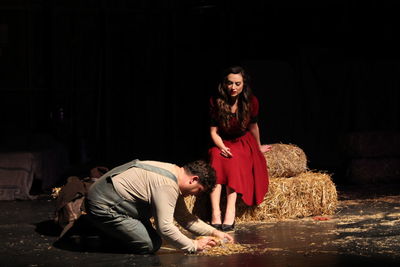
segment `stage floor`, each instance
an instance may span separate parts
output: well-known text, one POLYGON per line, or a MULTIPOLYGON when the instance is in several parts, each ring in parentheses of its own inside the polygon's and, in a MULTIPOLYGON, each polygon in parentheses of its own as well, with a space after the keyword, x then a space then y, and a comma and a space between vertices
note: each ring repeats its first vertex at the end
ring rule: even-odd
POLYGON ((156 255, 134 255, 113 250, 113 243, 108 247, 96 245, 96 239, 91 240, 87 237, 82 241, 78 237, 70 239, 63 245, 54 245, 59 229, 53 224, 54 200, 45 195, 38 196, 36 200, 14 201, 0 201, 0 234, 1 238, 0 255, 0 266, 198 266, 348 266, 356 265, 361 266, 400 266, 400 185, 375 186, 353 187, 338 187, 340 203, 338 211, 335 215, 322 218, 313 217, 300 219, 254 223, 238 224, 236 230, 233 234, 237 242, 249 247, 248 252, 223 256, 210 256, 186 255, 165 244, 156 255))

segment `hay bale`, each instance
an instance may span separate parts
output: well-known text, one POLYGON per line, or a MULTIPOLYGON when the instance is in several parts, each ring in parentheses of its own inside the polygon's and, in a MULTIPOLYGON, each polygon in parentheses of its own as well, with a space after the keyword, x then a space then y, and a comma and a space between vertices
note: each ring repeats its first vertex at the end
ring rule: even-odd
POLYGON ((349 133, 345 136, 343 144, 343 148, 346 155, 351 158, 394 157, 400 157, 400 132, 388 131, 373 131, 369 132, 355 132, 349 133))
POLYGON ((292 177, 304 172, 307 171, 307 158, 303 150, 297 146, 292 144, 279 144, 271 144, 272 148, 270 151, 264 153, 264 157, 266 158, 269 173, 269 177, 292 177))
POLYGON ((352 159, 347 168, 347 174, 352 182, 358 184, 388 183, 400 183, 400 158, 362 158, 360 159, 352 159))
MULTIPOLYGON (((195 197, 197 196, 189 195, 184 198, 186 206, 187 206, 188 210, 192 213, 193 213, 193 210, 196 204, 196 202, 199 202, 201 198, 202 199, 208 198, 208 196, 201 196, 197 198, 195 197)), ((198 206, 198 203, 197 204, 198 206)))
MULTIPOLYGON (((320 215, 329 215, 334 214, 338 204, 336 188, 329 174, 317 172, 305 172, 291 178, 270 178, 269 191, 266 195, 263 202, 258 207, 250 207, 244 204, 239 197, 237 203, 236 218, 236 222, 267 221, 273 219, 284 219, 304 217, 320 215)), ((196 215, 205 221, 209 221, 211 210, 209 196, 204 196, 197 198, 193 196, 185 199, 188 208, 196 215)), ((225 195, 221 195, 221 208, 225 210, 225 195)))
POLYGON ((329 174, 318 172, 305 172, 291 178, 274 178, 270 179, 269 190, 265 197, 263 202, 257 207, 249 207, 241 202, 238 203, 237 212, 237 222, 258 221, 262 221, 270 219, 280 219, 297 218, 320 215, 332 215, 336 210, 338 202, 336 188, 329 174))

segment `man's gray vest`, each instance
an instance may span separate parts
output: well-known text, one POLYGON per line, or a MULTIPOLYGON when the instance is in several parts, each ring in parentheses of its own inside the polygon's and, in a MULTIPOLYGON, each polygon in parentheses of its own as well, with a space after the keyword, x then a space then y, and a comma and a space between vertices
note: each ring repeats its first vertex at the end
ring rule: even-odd
POLYGON ((175 175, 169 171, 165 169, 143 163, 140 160, 136 159, 132 161, 114 168, 105 174, 103 175, 111 178, 133 167, 139 168, 159 174, 167 177, 171 179, 177 183, 177 179, 175 175))

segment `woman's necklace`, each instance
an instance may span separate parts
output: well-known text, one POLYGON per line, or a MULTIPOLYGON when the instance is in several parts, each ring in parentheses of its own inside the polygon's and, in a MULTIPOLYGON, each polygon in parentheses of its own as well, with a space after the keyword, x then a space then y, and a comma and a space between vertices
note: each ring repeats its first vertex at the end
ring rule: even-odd
POLYGON ((236 100, 235 105, 234 103, 231 107, 231 114, 238 119, 238 105, 236 100))
POLYGON ((237 97, 234 101, 234 102, 231 106, 231 113, 237 113, 238 107, 238 101, 237 97))

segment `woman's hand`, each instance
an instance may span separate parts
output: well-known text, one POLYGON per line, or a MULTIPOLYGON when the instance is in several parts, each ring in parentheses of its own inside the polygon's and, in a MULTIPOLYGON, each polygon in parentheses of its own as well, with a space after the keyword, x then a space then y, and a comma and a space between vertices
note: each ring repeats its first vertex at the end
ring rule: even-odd
POLYGON ((263 153, 267 152, 271 150, 272 150, 272 146, 270 145, 261 145, 260 147, 260 151, 263 153))
POLYGON ((204 237, 194 240, 195 243, 197 248, 197 251, 202 251, 209 248, 213 247, 217 245, 217 243, 213 237, 209 236, 204 236, 204 237))
POLYGON ((220 148, 221 151, 221 155, 227 158, 229 158, 233 157, 233 155, 230 150, 230 148, 226 147, 220 148))

